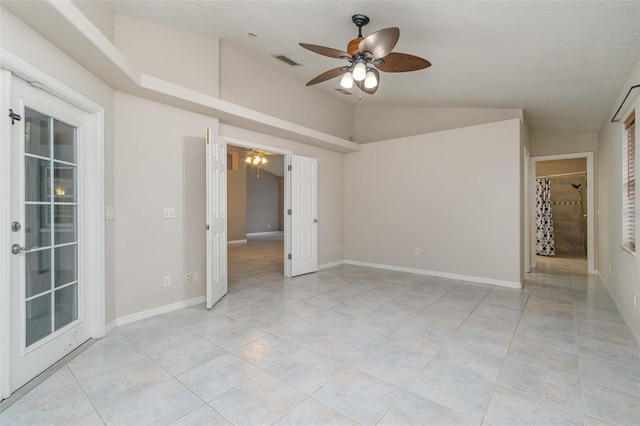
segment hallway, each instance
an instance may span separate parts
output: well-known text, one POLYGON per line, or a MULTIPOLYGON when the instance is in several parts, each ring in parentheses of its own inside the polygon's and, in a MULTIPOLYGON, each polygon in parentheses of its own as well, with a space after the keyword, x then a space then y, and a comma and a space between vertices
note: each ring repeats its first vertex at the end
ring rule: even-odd
POLYGON ((537 270, 528 275, 524 290, 518 290, 384 270, 342 265, 292 279, 282 277, 280 242, 276 241, 230 248, 230 292, 210 312, 200 305, 117 328, 0 415, 2 425, 75 424, 160 425, 231 424, 242 425, 437 424, 476 425, 640 423, 640 351, 598 278, 587 275, 585 260, 539 258, 537 270))

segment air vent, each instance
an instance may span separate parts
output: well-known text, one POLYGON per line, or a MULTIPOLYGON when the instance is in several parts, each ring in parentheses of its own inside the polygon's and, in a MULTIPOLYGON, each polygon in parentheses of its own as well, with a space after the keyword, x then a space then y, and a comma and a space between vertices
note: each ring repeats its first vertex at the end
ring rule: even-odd
POLYGON ((353 95, 353 93, 343 88, 336 88, 335 90, 345 95, 349 95, 349 96, 353 95))
POLYGON ((301 66, 301 64, 296 62, 284 55, 273 55, 271 56, 281 61, 286 63, 291 66, 301 66))

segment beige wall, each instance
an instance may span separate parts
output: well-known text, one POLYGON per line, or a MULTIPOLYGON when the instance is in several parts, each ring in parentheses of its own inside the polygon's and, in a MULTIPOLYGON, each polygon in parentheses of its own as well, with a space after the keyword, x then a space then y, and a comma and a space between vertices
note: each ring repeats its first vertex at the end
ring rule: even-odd
POLYGON ((114 38, 114 23, 115 17, 105 2, 80 0, 72 0, 72 3, 97 27, 113 44, 114 38))
MULTIPOLYGON (((2 47, 37 68, 89 98, 104 108, 104 162, 105 184, 105 204, 113 207, 114 199, 114 161, 113 154, 114 146, 113 123, 113 90, 84 69, 35 31, 26 25, 4 7, 0 5, 0 39, 2 47)), ((115 319, 114 259, 114 222, 105 222, 105 315, 107 323, 115 319)))
POLYGON ((365 143, 417 135, 475 125, 500 121, 515 118, 523 119, 523 111, 519 109, 465 108, 431 108, 355 106, 355 141, 359 143, 365 143))
POLYGON ((598 134, 589 132, 575 132, 555 131, 531 129, 531 156, 541 156, 573 153, 586 152, 592 152, 597 153, 598 139, 598 134))
POLYGON ((201 92, 213 96, 218 96, 219 68, 219 39, 162 25, 152 23, 121 15, 115 15, 115 46, 142 72, 201 92))
POLYGON ((274 59, 273 65, 264 63, 222 41, 220 48, 220 98, 270 115, 342 138, 347 139, 354 134, 354 106, 313 87, 306 87, 305 82, 297 79, 284 68, 289 66, 274 59))
POLYGON ((212 128, 215 134, 219 126, 216 119, 182 110, 116 91, 115 99, 116 223, 115 265, 116 277, 116 317, 121 317, 157 307, 205 295, 205 128, 212 128), (199 272, 202 280, 185 285, 183 277, 186 272, 199 272), (175 208, 175 219, 163 219, 164 207, 175 208), (164 287, 162 278, 170 274, 174 283, 169 287, 164 287))
POLYGON ((574 159, 568 159, 544 161, 537 162, 535 173, 536 177, 550 176, 557 174, 575 173, 582 172, 587 173, 587 158, 576 158, 574 159))
POLYGON ((344 159, 343 154, 289 140, 262 134, 221 123, 220 128, 220 135, 243 141, 291 151, 295 154, 311 157, 318 159, 318 207, 319 211, 318 238, 319 261, 320 265, 343 260, 343 256, 344 204, 343 192, 345 179, 343 165, 344 159))
MULTIPOLYGON (((622 219, 619 213, 622 209, 622 149, 624 136, 622 123, 609 123, 630 87, 640 82, 640 60, 639 58, 622 87, 606 121, 600 130, 598 137, 598 167, 602 172, 597 175, 598 181, 597 188, 598 192, 597 203, 600 238, 598 243, 600 255, 597 266, 611 296, 637 341, 640 342, 640 303, 636 309, 632 304, 633 292, 640 298, 640 257, 632 255, 621 248, 622 219)), ((640 109, 640 101, 636 100, 636 117, 640 109)), ((636 170, 640 170, 639 165, 639 156, 636 155, 636 170)), ((637 239, 640 227, 636 221, 636 237, 637 239)), ((634 103, 628 101, 625 108, 629 108, 634 103)), ((636 199, 636 220, 638 216, 638 203, 636 199)), ((636 126, 636 142, 638 133, 636 126)))
POLYGON ((520 175, 520 119, 505 121, 367 144, 359 152, 345 155, 345 259, 477 277, 520 284, 522 265, 520 175), (420 255, 414 255, 414 248, 420 249, 420 255))
MULTIPOLYGON (((227 227, 228 241, 246 240, 247 198, 246 167, 245 162, 238 158, 236 170, 228 171, 227 176, 227 216, 228 214, 227 227)), ((229 151, 234 150, 235 147, 230 146, 229 151)))

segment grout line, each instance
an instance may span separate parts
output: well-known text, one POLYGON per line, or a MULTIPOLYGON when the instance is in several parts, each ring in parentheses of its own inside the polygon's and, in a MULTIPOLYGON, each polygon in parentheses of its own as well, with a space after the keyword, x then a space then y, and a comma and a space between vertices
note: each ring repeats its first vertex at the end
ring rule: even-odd
POLYGON ((18 403, 19 400, 58 371, 64 367, 72 360, 85 350, 95 343, 98 339, 91 338, 66 355, 33 379, 14 392, 10 397, 0 402, 0 414, 14 404, 18 403))

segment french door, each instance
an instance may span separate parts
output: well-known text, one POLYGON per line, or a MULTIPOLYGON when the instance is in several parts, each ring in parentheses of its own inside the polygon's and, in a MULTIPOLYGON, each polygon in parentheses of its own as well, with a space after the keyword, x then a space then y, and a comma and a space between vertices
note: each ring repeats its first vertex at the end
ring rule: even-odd
POLYGON ((301 275, 318 271, 318 203, 317 199, 318 189, 318 164, 317 159, 292 154, 291 159, 292 170, 291 175, 291 211, 291 266, 292 276, 301 275))
POLYGON ((208 310, 228 292, 227 237, 227 171, 226 167, 227 157, 227 145, 225 140, 213 136, 211 129, 207 129, 206 138, 206 214, 207 218, 206 255, 206 306, 208 310))
POLYGON ((83 147, 83 128, 87 128, 88 114, 41 90, 32 87, 15 76, 12 80, 12 110, 21 118, 11 126, 11 192, 10 196, 11 224, 11 247, 4 248, 11 251, 10 272, 10 388, 12 392, 26 383, 77 347, 90 337, 89 321, 85 320, 88 310, 89 295, 83 280, 83 196, 82 179, 86 169, 80 160, 83 147))

